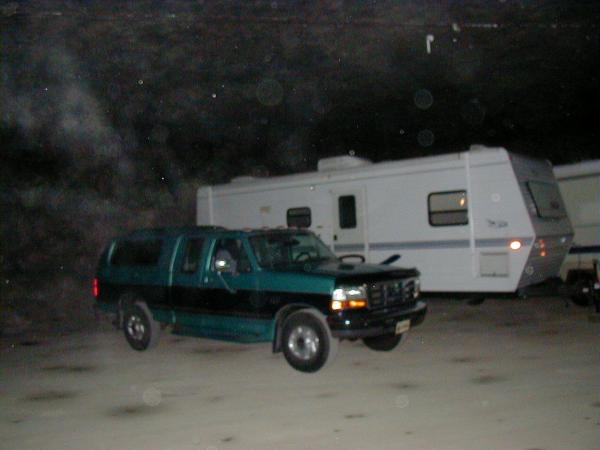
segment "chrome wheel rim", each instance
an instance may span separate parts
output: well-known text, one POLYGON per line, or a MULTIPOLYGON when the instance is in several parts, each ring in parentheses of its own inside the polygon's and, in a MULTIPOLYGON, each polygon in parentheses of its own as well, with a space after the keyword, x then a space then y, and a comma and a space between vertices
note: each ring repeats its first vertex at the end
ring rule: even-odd
POLYGON ((298 359, 306 361, 315 357, 319 349, 320 341, 318 335, 313 328, 301 325, 292 330, 289 336, 287 346, 291 353, 298 359))
POLYGON ((145 334, 145 326, 143 322, 140 317, 135 315, 132 315, 128 318, 126 326, 127 332, 130 337, 136 341, 143 341, 145 334))

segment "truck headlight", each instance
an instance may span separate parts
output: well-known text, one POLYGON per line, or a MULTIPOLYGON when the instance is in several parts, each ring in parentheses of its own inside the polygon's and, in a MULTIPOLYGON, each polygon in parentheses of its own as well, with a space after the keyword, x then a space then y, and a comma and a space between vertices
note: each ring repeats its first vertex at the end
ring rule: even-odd
POLYGON ((362 286, 355 287, 343 287, 337 288, 333 291, 330 306, 331 310, 336 311, 347 309, 361 308, 366 307, 368 303, 367 300, 366 289, 362 286))
POLYGON ((415 279, 414 284, 414 292, 413 294, 414 298, 418 298, 420 294, 420 281, 419 279, 415 279))

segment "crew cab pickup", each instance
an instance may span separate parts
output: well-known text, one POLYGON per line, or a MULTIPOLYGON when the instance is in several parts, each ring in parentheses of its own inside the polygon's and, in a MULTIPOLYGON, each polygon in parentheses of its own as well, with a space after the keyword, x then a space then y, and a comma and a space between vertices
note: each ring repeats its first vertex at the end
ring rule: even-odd
POLYGON ((142 229, 112 240, 101 255, 93 287, 97 308, 115 315, 115 323, 122 329, 132 349, 143 351, 157 344, 160 332, 168 326, 172 333, 241 342, 272 342, 273 352, 282 352, 291 367, 304 372, 316 372, 334 356, 340 339, 363 339, 366 346, 374 350, 385 351, 395 348, 407 331, 424 320, 427 308, 419 299, 419 271, 382 265, 350 264, 339 260, 318 237, 308 231, 294 229, 230 230, 218 227, 188 227, 180 228, 142 229))

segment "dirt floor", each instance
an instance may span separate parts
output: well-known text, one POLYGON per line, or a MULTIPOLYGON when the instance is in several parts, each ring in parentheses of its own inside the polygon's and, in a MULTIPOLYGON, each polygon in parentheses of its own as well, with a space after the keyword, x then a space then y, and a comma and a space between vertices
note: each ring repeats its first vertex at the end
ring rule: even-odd
POLYGON ((3 337, 0 341, 0 449, 333 449, 518 449, 599 449, 598 324, 590 321, 586 310, 567 305, 562 299, 489 300, 476 307, 457 301, 431 299, 426 323, 410 332, 408 340, 390 354, 370 351, 360 342, 342 342, 335 362, 316 374, 303 374, 290 369, 282 355, 272 355, 268 344, 234 344, 164 334, 158 348, 141 354, 130 349, 120 332, 105 329, 57 337, 27 336, 3 337))

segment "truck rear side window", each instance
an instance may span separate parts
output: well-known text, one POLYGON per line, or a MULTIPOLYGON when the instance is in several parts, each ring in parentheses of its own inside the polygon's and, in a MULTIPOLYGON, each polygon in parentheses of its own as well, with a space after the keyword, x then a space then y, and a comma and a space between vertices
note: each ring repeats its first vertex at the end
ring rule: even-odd
POLYGON ((527 183, 527 185, 533 199, 536 209, 538 217, 545 218, 562 218, 566 216, 566 213, 560 199, 560 194, 557 185, 550 183, 531 181, 527 183))
POLYGON ((357 224, 356 211, 356 203, 354 195, 348 195, 344 196, 340 196, 338 199, 339 221, 339 225, 341 229, 349 229, 356 228, 357 224))
POLYGON ((181 268, 181 272, 186 273, 195 273, 197 270, 202 249, 204 242, 204 238, 192 238, 187 241, 183 260, 181 268))
POLYGON ((117 242, 116 247, 112 253, 111 264, 114 266, 153 266, 157 265, 161 254, 162 246, 162 241, 159 239, 153 239, 149 240, 139 240, 123 241, 117 242))
POLYGON ((429 223, 433 226, 441 226, 464 225, 468 224, 468 205, 466 191, 456 191, 432 193, 428 196, 428 203, 429 223))
POLYGON ((311 212, 310 208, 306 207, 300 207, 298 208, 291 208, 287 210, 286 218, 288 227, 305 228, 309 228, 311 224, 311 212))

